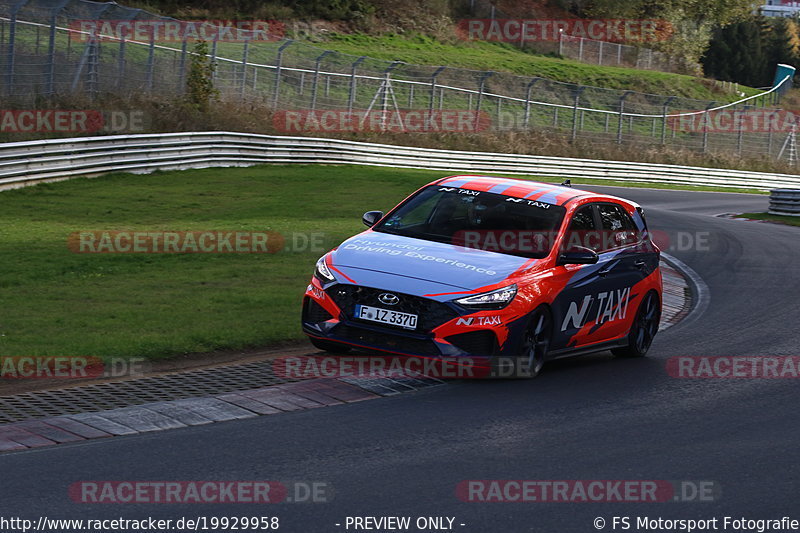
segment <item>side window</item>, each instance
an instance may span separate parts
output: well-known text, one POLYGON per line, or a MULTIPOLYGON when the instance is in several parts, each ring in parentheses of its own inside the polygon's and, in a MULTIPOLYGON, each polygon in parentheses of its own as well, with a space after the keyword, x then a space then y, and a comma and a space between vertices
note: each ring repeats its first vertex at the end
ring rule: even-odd
POLYGON ((595 251, 599 251, 598 233, 594 218, 593 205, 587 205, 575 212, 572 218, 563 242, 562 249, 567 250, 577 247, 585 247, 595 251))
POLYGON ((607 250, 617 248, 638 242, 639 233, 633 220, 621 205, 613 204, 598 204, 598 211, 602 227, 603 240, 602 250, 607 250))

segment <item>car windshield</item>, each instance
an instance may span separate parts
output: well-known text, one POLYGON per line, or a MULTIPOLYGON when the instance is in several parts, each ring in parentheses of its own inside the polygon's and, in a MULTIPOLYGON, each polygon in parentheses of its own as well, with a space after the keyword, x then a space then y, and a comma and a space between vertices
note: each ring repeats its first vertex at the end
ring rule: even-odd
POLYGON ((433 185, 424 189, 404 202, 380 224, 374 227, 374 231, 399 235, 471 248, 532 258, 542 258, 547 256, 551 249, 558 229, 566 211, 563 207, 541 202, 498 194, 451 187, 433 185))

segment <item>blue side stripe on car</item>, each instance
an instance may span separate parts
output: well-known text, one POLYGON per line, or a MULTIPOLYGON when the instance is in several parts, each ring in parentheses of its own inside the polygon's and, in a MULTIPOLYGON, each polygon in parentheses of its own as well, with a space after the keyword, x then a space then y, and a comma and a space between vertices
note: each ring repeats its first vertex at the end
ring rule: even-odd
POLYGON ((508 189, 514 185, 511 184, 498 184, 493 186, 487 191, 490 193, 502 194, 504 192, 508 189))

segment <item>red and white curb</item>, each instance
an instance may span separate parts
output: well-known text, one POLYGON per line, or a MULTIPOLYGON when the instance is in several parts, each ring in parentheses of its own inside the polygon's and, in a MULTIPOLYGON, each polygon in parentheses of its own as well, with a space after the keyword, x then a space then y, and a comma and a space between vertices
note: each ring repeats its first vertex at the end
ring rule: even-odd
POLYGON ((661 269, 663 285, 662 294, 662 312, 660 325, 659 329, 662 331, 671 327, 679 322, 687 316, 691 309, 691 289, 683 275, 671 265, 665 262, 661 262, 661 269))

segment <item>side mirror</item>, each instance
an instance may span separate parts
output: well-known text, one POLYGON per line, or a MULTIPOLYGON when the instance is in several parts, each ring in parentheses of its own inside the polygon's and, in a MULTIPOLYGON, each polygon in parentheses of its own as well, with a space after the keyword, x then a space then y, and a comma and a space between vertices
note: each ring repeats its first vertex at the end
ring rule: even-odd
POLYGON ((598 254, 592 250, 584 247, 574 247, 561 253, 558 258, 558 265, 581 264, 596 264, 598 261, 598 254))
POLYGON ((367 227, 371 227, 375 225, 378 221, 384 217, 384 213, 381 211, 367 211, 362 217, 362 221, 367 227))

